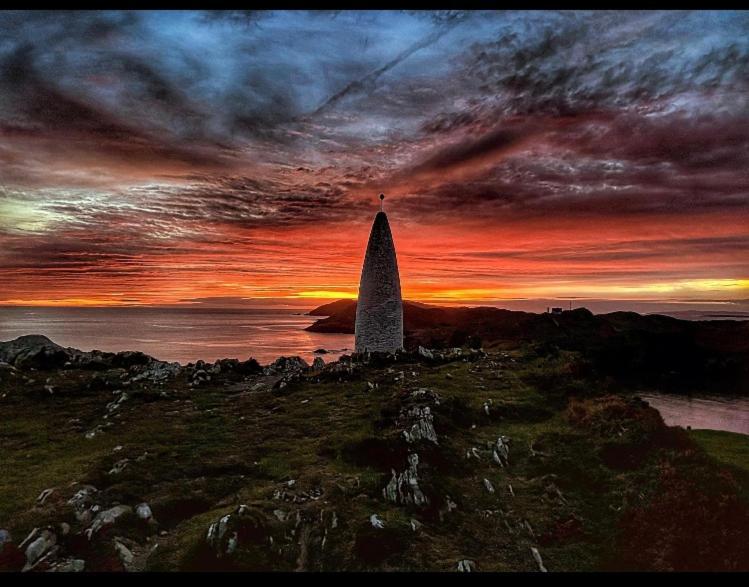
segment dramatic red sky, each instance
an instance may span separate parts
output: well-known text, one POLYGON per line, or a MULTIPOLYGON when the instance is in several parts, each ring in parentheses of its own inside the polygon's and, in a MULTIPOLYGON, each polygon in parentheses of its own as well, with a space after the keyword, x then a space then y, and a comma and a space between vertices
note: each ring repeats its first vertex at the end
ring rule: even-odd
POLYGON ((436 303, 503 303, 514 299, 565 298, 746 303, 749 298, 749 14, 745 12, 461 13, 146 12, 30 13, 3 13, 0 34, 0 304, 27 305, 203 304, 221 306, 275 304, 312 306, 320 299, 355 297, 369 228, 383 191, 396 245, 404 297, 436 303))

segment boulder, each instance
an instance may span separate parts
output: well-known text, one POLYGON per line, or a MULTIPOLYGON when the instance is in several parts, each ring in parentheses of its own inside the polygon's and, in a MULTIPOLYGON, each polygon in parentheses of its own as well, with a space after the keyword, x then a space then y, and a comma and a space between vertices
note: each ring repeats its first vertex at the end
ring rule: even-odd
POLYGON ((437 435, 433 423, 433 416, 429 406, 414 406, 404 410, 401 416, 401 421, 409 423, 403 431, 403 435, 408 443, 414 443, 422 439, 438 444, 437 435))
POLYGON ((25 335, 10 341, 0 342, 0 360, 14 366, 19 369, 53 369, 63 367, 66 362, 70 360, 71 355, 67 350, 53 342, 47 337, 40 335, 25 335))
POLYGON ((533 557, 538 566, 540 572, 548 572, 544 565, 540 554, 537 548, 531 547, 530 549, 533 557))
POLYGON ((191 376, 191 384, 194 386, 199 386, 211 380, 211 376, 203 369, 195 370, 191 376))
POLYGON ((147 521, 153 517, 152 511, 148 503, 144 502, 136 506, 135 512, 139 519, 147 521))
POLYGON ((434 360, 434 355, 432 351, 421 346, 419 346, 417 350, 418 355, 428 360, 434 360))
POLYGON ((135 367, 136 374, 127 381, 131 384, 141 381, 159 382, 165 381, 176 376, 181 372, 182 368, 180 364, 175 362, 154 361, 144 366, 135 367))
POLYGON ((373 528, 380 529, 384 529, 385 525, 383 521, 376 515, 378 514, 372 514, 370 517, 370 524, 371 524, 373 528))
POLYGON ((408 455, 408 465, 404 471, 399 474, 392 470, 392 477, 387 485, 382 491, 384 498, 395 503, 406 504, 413 504, 419 506, 428 504, 429 500, 418 485, 418 468, 419 458, 417 453, 412 453, 408 455))
POLYGON ((57 543, 57 537, 50 527, 41 531, 28 545, 25 551, 26 562, 25 571, 31 568, 36 564, 46 555, 50 553, 57 543))
POLYGON ((84 485, 66 502, 73 507, 73 508, 76 519, 80 522, 87 523, 91 519, 94 502, 93 496, 98 492, 96 487, 89 485, 84 485))
POLYGON ((233 512, 223 516, 209 526, 204 540, 218 558, 232 555, 240 545, 257 544, 267 544, 269 536, 269 529, 266 517, 261 511, 246 505, 241 505, 233 512))
POLYGON ((91 525, 85 532, 90 541, 93 536, 106 527, 114 526, 116 524, 125 516, 132 513, 132 507, 125 505, 119 505, 98 513, 91 525))
POLYGON ((309 365, 299 356, 289 357, 281 356, 262 370, 265 375, 280 375, 285 377, 297 375, 301 374, 309 368, 309 365))
POLYGON ((134 560, 134 556, 132 551, 122 542, 118 539, 115 539, 114 543, 114 547, 117 554, 122 564, 126 571, 130 571, 134 560))
POLYGON ((499 436, 495 444, 492 449, 492 460, 501 467, 505 467, 509 465, 509 438, 505 436, 499 436))
POLYGON ((54 488, 49 488, 44 490, 43 490, 37 498, 37 502, 39 505, 43 505, 47 499, 55 490, 54 488))

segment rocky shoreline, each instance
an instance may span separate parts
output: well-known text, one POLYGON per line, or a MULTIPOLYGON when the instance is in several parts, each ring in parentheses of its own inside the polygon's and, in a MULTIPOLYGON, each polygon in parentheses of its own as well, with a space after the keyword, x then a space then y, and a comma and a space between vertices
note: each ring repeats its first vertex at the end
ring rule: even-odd
POLYGON ((271 570, 348 570, 537 571, 615 569, 642 570, 749 570, 748 473, 719 464, 681 429, 666 427, 657 412, 638 399, 600 387, 571 355, 539 356, 535 347, 417 349, 396 355, 345 356, 327 364, 320 356, 310 365, 298 357, 281 357, 269 365, 231 359, 182 365, 163 362, 138 352, 106 353, 63 348, 43 337, 31 336, 0 344, 0 410, 9 417, 0 437, 8 467, 0 483, 0 569, 10 571, 271 570))

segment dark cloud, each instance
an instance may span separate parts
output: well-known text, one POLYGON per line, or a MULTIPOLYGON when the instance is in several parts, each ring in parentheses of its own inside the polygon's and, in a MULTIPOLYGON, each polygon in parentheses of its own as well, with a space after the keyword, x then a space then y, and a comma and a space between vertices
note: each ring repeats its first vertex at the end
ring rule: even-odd
POLYGON ((442 171, 494 155, 500 154, 519 144, 523 140, 537 132, 534 124, 527 124, 520 127, 516 127, 499 128, 479 137, 467 139, 440 149, 412 167, 408 172, 415 173, 426 171, 442 171))

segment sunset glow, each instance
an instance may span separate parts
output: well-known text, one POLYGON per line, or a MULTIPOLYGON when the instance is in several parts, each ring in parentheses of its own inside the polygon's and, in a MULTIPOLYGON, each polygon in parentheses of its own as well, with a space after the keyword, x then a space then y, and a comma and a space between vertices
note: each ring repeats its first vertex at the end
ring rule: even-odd
POLYGON ((52 306, 180 305, 245 306, 274 304, 310 307, 317 301, 355 297, 369 231, 382 191, 396 245, 404 299, 459 304, 542 298, 744 302, 749 298, 749 19, 746 13, 327 13, 283 12, 214 14, 191 12, 19 13, 3 15, 0 57, 0 304, 52 306))

